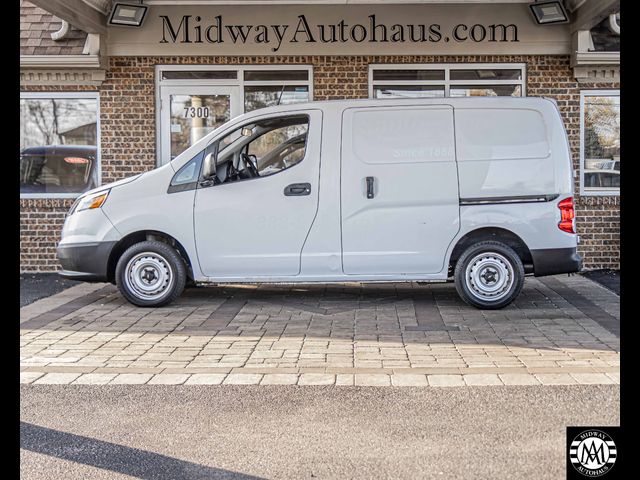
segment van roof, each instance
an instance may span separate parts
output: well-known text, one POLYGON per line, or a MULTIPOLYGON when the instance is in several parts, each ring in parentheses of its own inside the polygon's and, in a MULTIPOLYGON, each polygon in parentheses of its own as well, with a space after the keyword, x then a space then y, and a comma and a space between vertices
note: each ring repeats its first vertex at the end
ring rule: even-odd
MULTIPOLYGON (((341 108, 371 106, 404 106, 427 105, 449 105, 460 108, 469 106, 489 108, 510 107, 517 107, 540 108, 550 103, 557 108, 557 104, 554 99, 543 97, 465 97, 455 98, 451 97, 437 98, 402 98, 374 99, 344 99, 315 101, 274 106, 259 109, 260 113, 273 113, 303 109, 324 108, 341 108)), ((254 110, 250 114, 259 111, 254 110)))

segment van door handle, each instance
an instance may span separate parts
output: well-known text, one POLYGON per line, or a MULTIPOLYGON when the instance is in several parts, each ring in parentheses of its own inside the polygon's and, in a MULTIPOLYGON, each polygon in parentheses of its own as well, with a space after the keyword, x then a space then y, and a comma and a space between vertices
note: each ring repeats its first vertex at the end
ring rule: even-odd
POLYGON ((366 177, 367 191, 367 199, 371 199, 374 198, 374 177, 366 177))
POLYGON ((284 190, 284 196, 303 196, 310 195, 311 191, 311 187, 310 183, 295 183, 287 186, 284 190))

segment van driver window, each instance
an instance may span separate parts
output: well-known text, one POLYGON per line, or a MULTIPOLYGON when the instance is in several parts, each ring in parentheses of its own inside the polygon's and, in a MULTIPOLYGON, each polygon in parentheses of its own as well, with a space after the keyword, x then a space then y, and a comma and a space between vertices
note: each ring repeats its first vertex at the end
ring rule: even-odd
POLYGON ((219 141, 219 148, 217 160, 216 183, 225 183, 272 175, 295 165, 302 161, 305 155, 309 120, 305 115, 272 118, 245 125, 233 131, 219 141))

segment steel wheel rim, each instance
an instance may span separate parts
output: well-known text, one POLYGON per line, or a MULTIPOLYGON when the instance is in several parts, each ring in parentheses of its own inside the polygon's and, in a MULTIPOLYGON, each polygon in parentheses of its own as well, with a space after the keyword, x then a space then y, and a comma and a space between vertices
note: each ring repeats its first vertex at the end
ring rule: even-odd
POLYGON ((125 283, 130 291, 135 294, 138 298, 146 300, 158 300, 168 293, 174 281, 174 276, 172 268, 164 257, 154 252, 144 252, 136 255, 127 263, 125 271, 125 283))
POLYGON ((515 281, 515 273, 512 265, 503 255, 493 252, 483 252, 472 258, 466 269, 465 281, 469 291, 475 297, 480 300, 494 302, 500 300, 509 294, 515 281))

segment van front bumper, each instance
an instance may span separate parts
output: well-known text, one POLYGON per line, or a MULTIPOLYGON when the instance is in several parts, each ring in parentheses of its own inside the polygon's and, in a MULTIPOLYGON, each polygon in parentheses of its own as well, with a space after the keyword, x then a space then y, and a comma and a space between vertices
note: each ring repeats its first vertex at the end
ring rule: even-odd
POLYGON ((534 269, 534 276, 545 276, 558 274, 579 272, 582 267, 582 258, 577 252, 577 247, 571 248, 543 249, 531 250, 534 269))
POLYGON ((57 251, 57 256, 63 270, 58 272, 60 276, 70 279, 92 282, 101 282, 108 281, 107 274, 107 269, 109 257, 117 241, 110 241, 108 242, 100 242, 82 243, 63 245, 58 246, 57 251))

